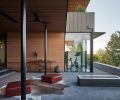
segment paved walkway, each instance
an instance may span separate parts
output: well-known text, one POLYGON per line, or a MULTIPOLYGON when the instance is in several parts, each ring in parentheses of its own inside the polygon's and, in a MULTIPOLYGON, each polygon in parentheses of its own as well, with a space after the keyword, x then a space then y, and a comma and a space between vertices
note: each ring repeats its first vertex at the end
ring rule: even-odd
MULTIPOLYGON (((87 87, 77 86, 76 82, 76 78, 78 77, 75 77, 79 74, 91 74, 89 73, 85 73, 65 72, 66 73, 62 73, 63 77, 63 81, 64 79, 65 83, 71 86, 64 89, 64 94, 62 95, 56 95, 54 94, 50 95, 46 95, 42 96, 42 100, 120 100, 120 87, 87 87)), ((3 79, 0 79, 0 86, 4 85, 5 84, 10 81, 19 80, 20 78, 20 74, 16 73, 12 75, 3 79)), ((92 74, 101 74, 103 75, 108 74, 108 73, 98 70, 99 69, 94 69, 94 73, 92 74)), ((42 74, 40 73, 32 73, 32 75, 37 77, 41 77, 42 74)), ((31 76, 31 74, 28 73, 27 76, 29 79, 31 76)), ((7 100, 5 99, 4 99, 0 98, 0 100, 7 100)), ((16 99, 12 99, 10 100, 14 100, 16 99)), ((11 99, 6 99, 9 100, 11 99)))

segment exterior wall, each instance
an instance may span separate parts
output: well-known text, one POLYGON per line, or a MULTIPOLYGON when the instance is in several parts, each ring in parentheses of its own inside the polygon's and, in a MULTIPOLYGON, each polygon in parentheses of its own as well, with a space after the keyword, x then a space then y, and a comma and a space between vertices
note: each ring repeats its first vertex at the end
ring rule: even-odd
POLYGON ((72 32, 70 33, 79 32, 83 32, 88 33, 86 32, 91 32, 91 29, 88 28, 94 28, 94 13, 92 12, 68 12, 67 17, 67 21, 66 32, 72 32))
MULTIPOLYGON (((30 64, 29 62, 35 61, 36 60, 34 56, 34 54, 36 51, 38 55, 37 59, 40 60, 40 59, 44 60, 44 37, 43 33, 28 33, 27 36, 27 66, 30 71, 38 71, 40 66, 35 63, 30 64)), ((61 67, 63 71, 64 67, 64 33, 49 33, 48 36, 48 60, 52 61, 56 61, 50 65, 47 66, 51 67, 50 66, 54 69, 54 68, 58 63, 61 67)), ((7 38, 7 67, 17 71, 20 71, 20 33, 8 33, 7 38)))
POLYGON ((13 69, 13 70, 17 70, 18 72, 19 68, 20 64, 19 65, 20 59, 20 34, 16 33, 8 33, 7 36, 7 67, 13 69))

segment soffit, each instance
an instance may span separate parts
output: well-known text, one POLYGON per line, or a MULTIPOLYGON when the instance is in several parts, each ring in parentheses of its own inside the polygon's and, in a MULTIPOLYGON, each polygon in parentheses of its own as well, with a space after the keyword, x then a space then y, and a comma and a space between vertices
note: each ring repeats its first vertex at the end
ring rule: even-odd
MULTIPOLYGON (((67 4, 67 0, 27 0, 27 31, 30 32, 43 32, 44 29, 43 24, 42 24, 38 21, 35 22, 34 20, 34 16, 33 12, 37 13, 37 15, 41 21, 46 21, 50 23, 48 26, 48 31, 51 32, 63 32, 65 31, 66 23, 67 4)), ((20 2, 22 0, 1 0, 0 3, 0 13, 1 11, 17 21, 18 22, 14 22, 4 16, 0 14, 0 32, 16 32, 20 31, 20 5, 21 7, 20 2)))

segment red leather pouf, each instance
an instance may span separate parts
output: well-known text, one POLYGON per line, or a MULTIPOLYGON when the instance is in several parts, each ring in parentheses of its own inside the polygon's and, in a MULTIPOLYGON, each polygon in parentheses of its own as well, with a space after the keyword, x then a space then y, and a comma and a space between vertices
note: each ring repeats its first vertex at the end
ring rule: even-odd
POLYGON ((41 78, 43 82, 51 83, 52 84, 58 82, 62 80, 62 75, 60 74, 46 74, 48 75, 43 75, 41 78))
MULTIPOLYGON (((17 96, 21 95, 21 82, 19 81, 14 81, 16 82, 11 82, 7 84, 6 91, 6 92, 5 96, 8 97, 17 96)), ((30 85, 31 81, 30 80, 26 80, 26 94, 27 94, 31 93, 31 89, 30 85)))

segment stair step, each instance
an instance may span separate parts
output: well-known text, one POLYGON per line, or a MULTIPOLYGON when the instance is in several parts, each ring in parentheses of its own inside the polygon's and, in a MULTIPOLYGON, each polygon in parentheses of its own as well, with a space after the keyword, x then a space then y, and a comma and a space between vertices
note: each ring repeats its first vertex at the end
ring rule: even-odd
POLYGON ((8 69, 2 69, 1 71, 0 69, 0 73, 2 73, 8 71, 8 69))
POLYGON ((0 69, 0 78, 5 75, 10 74, 8 73, 14 72, 10 70, 2 67, 0 69))
POLYGON ((6 69, 1 67, 0 66, 0 70, 6 69))
POLYGON ((0 79, 8 76, 15 73, 16 72, 11 71, 11 72, 1 75, 0 74, 0 79))

